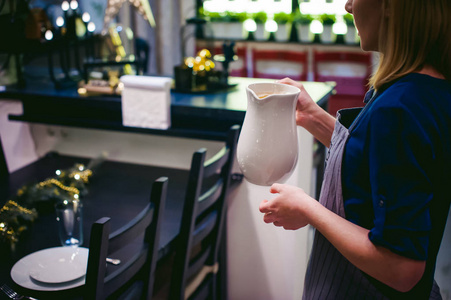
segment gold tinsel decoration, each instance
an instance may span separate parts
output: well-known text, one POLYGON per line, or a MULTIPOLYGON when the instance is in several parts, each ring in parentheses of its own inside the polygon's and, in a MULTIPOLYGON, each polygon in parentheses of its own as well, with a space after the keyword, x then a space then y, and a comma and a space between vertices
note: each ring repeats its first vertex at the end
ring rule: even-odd
POLYGON ((0 210, 0 241, 4 241, 8 242, 11 249, 14 250, 16 242, 18 241, 18 236, 27 228, 23 221, 30 222, 34 221, 37 216, 37 211, 34 209, 28 209, 20 205, 16 201, 9 200, 0 210))
MULTIPOLYGON (((65 170, 56 170, 57 177, 53 178, 49 178, 39 183, 23 186, 17 191, 16 196, 17 201, 9 200, 0 210, 0 243, 5 242, 9 244, 11 250, 14 250, 15 246, 19 239, 19 235, 26 229, 28 225, 36 219, 38 215, 37 208, 28 209, 22 203, 33 206, 41 202, 45 202, 54 201, 68 197, 79 199, 82 192, 86 192, 86 185, 93 173, 91 169, 87 168, 82 164, 75 164, 72 168, 65 170)), ((104 158, 98 158, 89 164, 95 166, 101 162, 104 158)))

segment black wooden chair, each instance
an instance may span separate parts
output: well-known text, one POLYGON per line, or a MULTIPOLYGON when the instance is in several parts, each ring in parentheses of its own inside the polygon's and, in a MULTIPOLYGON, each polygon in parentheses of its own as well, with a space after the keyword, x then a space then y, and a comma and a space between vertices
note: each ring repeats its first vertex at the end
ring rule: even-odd
POLYGON ((225 257, 225 253, 219 254, 221 249, 225 249, 225 240, 226 200, 231 179, 231 172, 234 160, 238 134, 241 126, 235 125, 230 129, 225 146, 209 160, 205 161, 207 149, 203 148, 193 154, 182 219, 180 234, 178 238, 172 273, 171 284, 169 294, 170 299, 216 299, 218 294, 222 298, 227 299, 225 284, 226 274, 226 263, 220 263, 225 257), (218 274, 222 279, 218 280, 218 274))
POLYGON ((7 197, 9 193, 9 173, 5 155, 2 145, 1 138, 0 136, 0 204, 3 204, 6 200, 7 197))
POLYGON ((138 279, 142 281, 142 294, 141 299, 151 299, 152 295, 158 251, 160 229, 163 217, 163 211, 165 206, 168 178, 162 176, 153 183, 149 204, 141 213, 125 226, 118 230, 110 234, 110 219, 106 217, 100 219, 92 225, 90 241, 89 254, 85 288, 84 294, 86 299, 107 299, 105 298, 117 299, 119 295, 130 289, 138 279), (142 235, 144 243, 139 243, 140 247, 135 247, 136 253, 126 253, 130 259, 118 266, 111 272, 107 272, 106 262, 106 258, 135 242, 136 238, 140 238, 142 235))

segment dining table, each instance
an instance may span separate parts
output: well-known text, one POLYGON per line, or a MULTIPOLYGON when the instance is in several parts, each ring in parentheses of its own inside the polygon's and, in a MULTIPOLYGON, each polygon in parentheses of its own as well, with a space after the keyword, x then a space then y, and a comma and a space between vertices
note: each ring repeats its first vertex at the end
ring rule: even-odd
MULTIPOLYGON (((91 224, 103 217, 110 217, 112 232, 122 227, 134 218, 149 202, 151 189, 153 181, 160 177, 164 176, 169 178, 167 198, 161 232, 158 256, 160 260, 173 250, 173 242, 178 234, 179 230, 188 175, 188 171, 184 170, 150 166, 104 160, 95 167, 87 185, 87 192, 80 200, 83 206, 83 233, 84 241, 81 247, 89 248, 91 224)), ((0 283, 6 283, 22 294, 33 296, 40 299, 55 299, 77 293, 66 289, 65 284, 60 285, 62 292, 57 288, 45 288, 46 284, 41 284, 30 278, 28 273, 18 275, 13 273, 15 264, 28 255, 40 250, 55 247, 61 247, 54 205, 51 201, 43 201, 37 205, 38 215, 36 219, 26 225, 27 229, 20 234, 13 250, 6 244, 2 245, 2 254, 0 258, 0 283), (11 279, 15 275, 16 281, 11 279)), ((17 191, 23 184, 33 184, 55 176, 56 170, 64 170, 72 167, 76 164, 88 165, 91 160, 83 157, 69 156, 51 152, 40 159, 10 174, 9 179, 9 185, 10 191, 17 191)), ((117 259, 125 260, 128 253, 118 253, 117 259)), ((114 265, 108 263, 108 268, 114 269, 114 265)))

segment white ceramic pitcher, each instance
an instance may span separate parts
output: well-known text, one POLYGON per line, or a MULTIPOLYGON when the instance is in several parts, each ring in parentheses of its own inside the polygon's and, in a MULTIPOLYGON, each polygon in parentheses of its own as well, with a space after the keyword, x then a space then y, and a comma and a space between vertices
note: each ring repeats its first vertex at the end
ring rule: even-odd
POLYGON ((298 143, 295 114, 297 99, 301 89, 290 85, 274 83, 255 83, 247 87, 248 106, 237 146, 237 160, 245 178, 253 184, 268 186, 276 182, 285 182, 293 171, 298 157, 298 143))

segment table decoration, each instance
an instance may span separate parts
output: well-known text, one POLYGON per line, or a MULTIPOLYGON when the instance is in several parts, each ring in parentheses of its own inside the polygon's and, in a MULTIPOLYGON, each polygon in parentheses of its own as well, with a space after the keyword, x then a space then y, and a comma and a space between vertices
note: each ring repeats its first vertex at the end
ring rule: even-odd
POLYGON ((0 210, 0 242, 3 244, 8 244, 13 251, 15 245, 18 240, 18 236, 26 229, 28 224, 34 221, 37 216, 37 211, 34 209, 28 209, 20 205, 16 201, 8 200, 4 206, 0 210))
POLYGON ((18 203, 22 203, 26 206, 36 208, 40 213, 54 211, 54 204, 58 201, 66 199, 79 198, 87 193, 87 184, 89 183, 89 179, 92 175, 92 171, 82 164, 76 164, 72 167, 65 170, 56 170, 55 172, 56 176, 48 178, 41 182, 24 185, 18 190, 15 198, 18 203))
POLYGON ((38 216, 40 214, 54 212, 55 204, 66 199, 76 199, 80 201, 82 196, 88 194, 88 188, 89 180, 94 173, 94 169, 102 163, 107 156, 103 153, 102 155, 90 161, 88 165, 78 163, 67 169, 59 170, 55 170, 55 176, 36 183, 26 184, 19 188, 14 197, 6 202, 0 210, 0 246, 5 249, 9 248, 10 251, 14 251, 16 243, 19 241, 20 234, 27 229, 38 216))
POLYGON ((237 59, 234 49, 235 43, 233 42, 225 42, 223 45, 223 54, 219 54, 212 57, 211 52, 207 49, 203 49, 198 52, 196 57, 185 57, 183 64, 174 67, 175 79, 174 89, 176 92, 189 93, 210 93, 223 91, 236 86, 236 85, 228 83, 229 71, 229 63, 237 59), (215 70, 216 65, 214 61, 220 62, 223 66, 223 70, 215 70))

